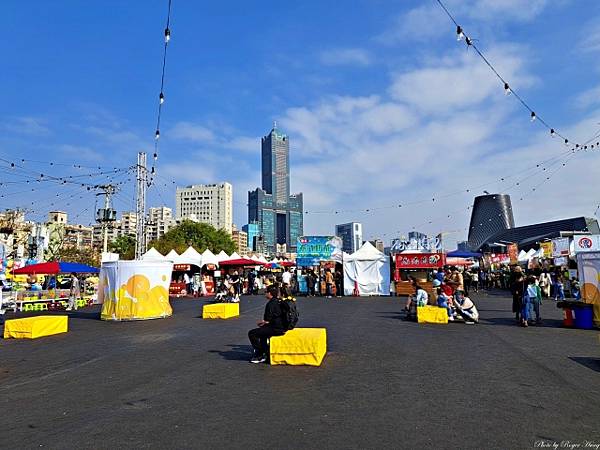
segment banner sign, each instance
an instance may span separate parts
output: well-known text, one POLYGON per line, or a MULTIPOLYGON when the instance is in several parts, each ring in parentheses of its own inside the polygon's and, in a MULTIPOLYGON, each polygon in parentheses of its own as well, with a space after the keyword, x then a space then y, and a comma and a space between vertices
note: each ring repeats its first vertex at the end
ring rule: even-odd
POLYGON ((552 240, 552 257, 569 256, 569 251, 570 239, 568 238, 557 238, 552 240))
POLYGON ((303 236, 298 238, 297 245, 297 249, 296 266, 303 267, 318 266, 321 261, 331 261, 342 262, 342 251, 343 243, 341 238, 336 236, 303 236))
POLYGON ((518 248, 517 244, 513 243, 507 246, 508 256, 509 256, 510 264, 518 264, 518 248))
POLYGON ((553 247, 552 242, 542 242, 540 245, 540 246, 543 250, 544 254, 544 258, 550 258, 552 257, 553 247))
POLYGON ((568 258, 566 257, 556 257, 558 258, 554 258, 554 265, 557 266, 567 266, 568 264, 568 258))
POLYGON ((395 252, 412 251, 425 250, 430 252, 441 251, 442 249, 442 241, 440 237, 426 237, 419 239, 393 239, 391 243, 390 251, 395 252))
POLYGON ((509 254, 493 254, 489 255, 489 263, 492 264, 504 264, 510 262, 510 258, 509 254))
POLYGON ((580 253, 589 252, 595 252, 600 251, 600 235, 573 235, 574 246, 574 250, 576 254, 580 253))
POLYGON ((443 267, 446 263, 446 258, 444 254, 438 253, 416 253, 414 254, 405 253, 396 255, 396 269, 435 269, 443 267))
POLYGON ((191 266, 188 264, 174 264, 173 269, 173 271, 181 271, 186 272, 191 270, 191 266))

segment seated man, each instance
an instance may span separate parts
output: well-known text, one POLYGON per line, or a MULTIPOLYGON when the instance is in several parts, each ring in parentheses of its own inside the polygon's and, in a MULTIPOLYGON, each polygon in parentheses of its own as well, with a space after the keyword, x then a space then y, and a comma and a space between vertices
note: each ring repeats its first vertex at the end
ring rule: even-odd
POLYGON ((415 295, 409 295, 405 308, 406 313, 408 317, 416 316, 416 308, 420 306, 426 306, 428 302, 428 294, 421 286, 417 284, 416 280, 412 282, 415 289, 415 295))
POLYGON ((257 323, 258 327, 249 331, 248 335, 253 348, 253 355, 250 361, 252 363, 261 363, 266 361, 269 351, 267 340, 271 337, 284 335, 286 331, 283 314, 279 299, 279 288, 275 285, 271 285, 267 290, 265 296, 268 301, 265 307, 263 319, 257 323))
POLYGON ((478 311, 476 307, 469 297, 460 297, 460 300, 455 298, 454 305, 456 311, 464 320, 466 324, 473 324, 478 323, 479 317, 478 311))

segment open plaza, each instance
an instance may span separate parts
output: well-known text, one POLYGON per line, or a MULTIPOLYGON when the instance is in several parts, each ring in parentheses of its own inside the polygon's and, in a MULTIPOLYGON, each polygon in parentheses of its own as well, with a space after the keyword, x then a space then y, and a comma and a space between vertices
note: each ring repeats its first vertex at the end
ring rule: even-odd
POLYGON ((600 442, 600 363, 597 331, 561 328, 562 314, 553 301, 543 302, 544 326, 516 328, 510 300, 503 292, 493 290, 472 296, 480 311, 480 323, 472 327, 459 322, 445 325, 421 324, 402 320, 404 299, 399 297, 326 299, 319 297, 297 299, 301 327, 326 327, 328 352, 320 367, 255 365, 247 363, 251 350, 246 334, 261 317, 266 300, 261 296, 242 296, 239 317, 226 320, 202 320, 201 311, 206 299, 172 299, 173 316, 167 319, 130 322, 101 322, 99 307, 93 306, 69 313, 69 332, 36 340, 0 340, 0 402, 3 448, 98 449, 133 448, 441 448, 474 449, 539 448, 543 444, 600 442), (275 427, 278 435, 275 440, 267 438, 275 427))

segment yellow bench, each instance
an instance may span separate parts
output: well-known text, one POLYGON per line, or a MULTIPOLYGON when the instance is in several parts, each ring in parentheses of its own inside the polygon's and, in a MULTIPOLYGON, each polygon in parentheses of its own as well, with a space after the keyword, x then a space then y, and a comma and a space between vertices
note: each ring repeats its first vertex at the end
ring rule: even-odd
POLYGON ((425 323, 444 324, 448 324, 448 313, 446 308, 434 306, 427 305, 422 307, 417 307, 417 319, 418 323, 425 323))
POLYGON ((25 338, 32 339, 67 332, 68 330, 68 316, 38 316, 19 319, 6 320, 4 328, 4 338, 25 338))
POLYGON ((213 304, 208 304, 203 306, 202 315, 203 319, 226 319, 239 316, 239 303, 217 303, 213 304))
POLYGON ((275 336, 270 338, 270 361, 272 365, 305 365, 320 366, 327 350, 327 337, 325 328, 297 328, 288 331, 282 336, 275 336))

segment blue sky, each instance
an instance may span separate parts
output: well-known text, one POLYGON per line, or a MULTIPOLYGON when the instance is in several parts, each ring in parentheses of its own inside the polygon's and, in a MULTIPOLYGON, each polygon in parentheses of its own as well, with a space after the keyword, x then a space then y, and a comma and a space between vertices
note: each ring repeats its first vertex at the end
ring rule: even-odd
MULTIPOLYGON (((448 232, 449 241, 465 238, 472 195, 483 190, 512 193, 517 224, 581 215, 592 215, 600 201, 596 187, 600 170, 595 152, 580 152, 568 160, 559 156, 568 149, 527 116, 513 96, 505 96, 502 86, 474 52, 455 40, 455 28, 434 0, 412 1, 379 0, 279 2, 194 2, 174 0, 166 81, 157 183, 149 192, 149 206, 174 204, 174 185, 228 181, 234 185, 236 225, 245 224, 247 190, 259 186, 260 136, 268 133, 274 119, 291 138, 292 190, 305 192, 305 233, 332 233, 334 224, 357 219, 364 223, 366 236, 391 238, 415 228, 431 233, 448 232)), ((20 163, 20 175, 3 168, 0 180, 21 183, 0 186, 2 196, 0 207, 27 206, 33 219, 42 218, 48 209, 65 208, 83 224, 93 221, 94 192, 81 187, 51 183, 25 183, 37 172, 63 177, 99 172, 91 167, 126 167, 134 163, 138 150, 152 154, 158 92, 166 1, 45 2, 9 0, 4 6, 2 52, 3 56, 0 158, 20 163)), ((584 142, 600 129, 600 26, 600 3, 592 0, 447 0, 447 4, 459 22, 510 83, 545 120, 577 142, 584 142)), ((126 175, 117 174, 124 187, 114 202, 118 210, 133 209, 133 184, 126 175)), ((107 180, 107 174, 89 180, 107 180)))

